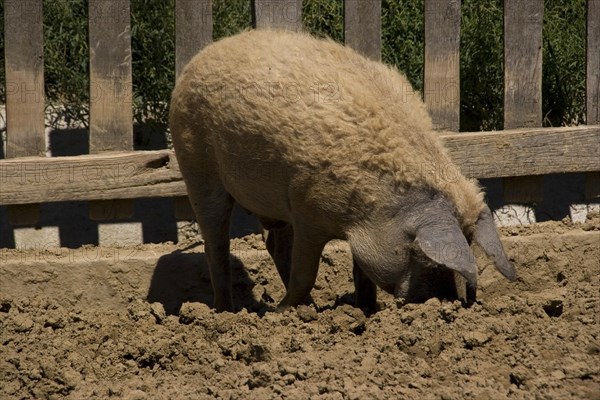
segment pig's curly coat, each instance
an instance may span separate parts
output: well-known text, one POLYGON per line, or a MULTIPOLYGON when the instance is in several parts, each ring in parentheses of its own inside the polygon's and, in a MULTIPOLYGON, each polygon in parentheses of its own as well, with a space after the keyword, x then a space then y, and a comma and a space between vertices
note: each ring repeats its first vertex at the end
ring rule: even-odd
MULTIPOLYGON (((387 201, 390 191, 397 194, 412 186, 426 186, 439 190, 453 202, 463 229, 470 232, 484 206, 482 193, 476 182, 466 179, 452 162, 433 129, 431 121, 419 93, 415 92, 405 77, 395 69, 365 58, 353 50, 329 40, 318 39, 308 35, 281 31, 259 30, 245 32, 207 46, 185 68, 173 93, 170 116, 172 129, 181 129, 183 125, 205 131, 200 137, 208 153, 212 147, 231 152, 247 151, 256 153, 249 158, 262 162, 281 163, 280 168, 306 169, 307 174, 338 182, 339 189, 359 194, 366 205, 387 201), (239 135, 239 147, 232 148, 231 141, 220 141, 221 135, 239 135), (389 187, 382 192, 382 181, 389 187)), ((179 145, 198 149, 198 143, 191 140, 179 145)))

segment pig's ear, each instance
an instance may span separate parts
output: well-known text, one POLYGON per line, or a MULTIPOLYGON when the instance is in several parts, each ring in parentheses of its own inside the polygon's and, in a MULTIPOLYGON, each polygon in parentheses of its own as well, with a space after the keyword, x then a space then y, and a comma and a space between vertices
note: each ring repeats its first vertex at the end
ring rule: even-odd
POLYGON ((490 209, 486 205, 476 224, 473 239, 493 261, 496 269, 509 280, 514 281, 517 276, 515 268, 508 260, 504 251, 496 228, 493 219, 490 209))
POLYGON ((467 280, 467 299, 475 300, 478 273, 477 266, 468 243, 455 218, 442 218, 432 223, 419 227, 416 232, 415 243, 425 255, 428 258, 435 263, 451 269, 457 272, 467 280))

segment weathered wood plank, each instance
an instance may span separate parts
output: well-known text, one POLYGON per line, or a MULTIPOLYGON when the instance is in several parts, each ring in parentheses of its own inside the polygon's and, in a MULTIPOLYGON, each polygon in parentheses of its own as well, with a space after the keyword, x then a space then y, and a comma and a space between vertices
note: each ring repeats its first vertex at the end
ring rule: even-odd
POLYGON ((542 118, 541 86, 542 82, 542 35, 543 13, 543 0, 505 0, 504 5, 504 80, 504 128, 509 129, 523 127, 534 127, 541 126, 542 118))
MULTIPOLYGON (((108 151, 133 150, 132 71, 130 15, 130 0, 89 0, 90 81, 90 154, 108 151)), ((133 215, 134 206, 132 200, 125 201, 93 202, 89 204, 90 218, 96 220, 119 218, 126 218, 133 215)))
MULTIPOLYGON (((4 5, 4 15, 6 94, 7 132, 6 157, 41 156, 45 155, 45 132, 44 109, 45 105, 44 90, 43 31, 43 11, 42 0, 5 0, 4 5)), ((9 222, 14 225, 29 225, 37 223, 39 219, 39 205, 35 204, 9 207, 8 212, 9 222)))
MULTIPOLYGON (((542 120, 542 100, 541 96, 542 78, 542 37, 543 15, 543 0, 504 0, 504 7, 504 129, 541 126, 542 120)), ((515 203, 521 202, 542 201, 543 188, 542 177, 515 180, 505 179, 504 184, 505 201, 515 203), (523 190, 523 185, 530 185, 530 190, 523 190)))
POLYGON ((105 200, 153 197, 183 196, 187 194, 174 153, 168 149, 159 151, 144 151, 113 153, 104 153, 92 155, 46 158, 34 157, 0 160, 0 180, 2 188, 0 192, 0 204, 16 204, 36 202, 47 202, 73 200, 105 200))
POLYGON ((381 60, 381 45, 382 41, 381 22, 381 0, 344 0, 344 40, 345 44, 372 59, 377 61, 381 60))
POLYGON ((269 28, 283 29, 295 31, 302 31, 302 0, 252 0, 252 18, 253 26, 258 29, 269 28))
POLYGON ((492 132, 479 132, 441 135, 453 159, 466 176, 478 178, 493 178, 575 172, 594 171, 600 170, 600 126, 585 126, 550 128, 526 128, 492 132))
POLYGON ((30 156, 41 156, 45 155, 44 92, 43 28, 42 0, 5 0, 4 9, 5 17, 5 47, 7 130, 7 143, 6 154, 7 158, 30 156))
MULTIPOLYGON (((587 124, 600 124, 600 0, 588 0, 587 5, 587 40, 586 63, 586 114, 587 124)), ((600 172, 586 174, 586 199, 596 199, 600 198, 600 172)))
MULTIPOLYGON (((53 158, 35 157, 0 160, 0 205, 56 201, 117 199, 151 197, 183 196, 187 194, 174 153, 169 150, 142 151, 53 158)), ((600 171, 600 125, 575 127, 518 129, 495 132, 480 132, 440 135, 452 158, 466 176, 478 178, 536 175, 556 173, 600 171)), ((436 165, 441 175, 451 178, 454 171, 447 166, 436 165)))
POLYGON ((132 150, 133 143, 132 78, 130 15, 129 0, 89 0, 90 79, 90 153, 98 153, 104 151, 132 150))
POLYGON ((212 8, 213 4, 212 0, 176 0, 176 76, 179 76, 186 64, 203 48, 212 41, 213 27, 212 8))
POLYGON ((425 51, 424 74, 424 100, 431 115, 435 129, 455 131, 459 131, 460 121, 460 39, 461 5, 460 0, 425 0, 425 51))

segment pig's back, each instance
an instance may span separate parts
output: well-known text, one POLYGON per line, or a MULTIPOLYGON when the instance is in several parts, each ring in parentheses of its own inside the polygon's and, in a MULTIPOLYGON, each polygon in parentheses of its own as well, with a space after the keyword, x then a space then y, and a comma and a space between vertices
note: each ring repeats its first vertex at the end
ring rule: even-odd
POLYGON ((422 169, 424 163, 450 162, 432 130, 430 118, 418 93, 414 92, 405 77, 392 68, 367 59, 350 49, 330 41, 317 39, 307 35, 277 31, 259 30, 246 32, 209 45, 191 61, 180 78, 173 95, 178 112, 195 121, 199 129, 184 141, 191 148, 205 146, 212 151, 225 184, 238 200, 258 186, 271 185, 273 190, 288 190, 311 183, 327 181, 322 191, 328 191, 327 186, 337 186, 340 203, 361 192, 359 202, 377 202, 382 174, 390 177, 396 186, 426 184, 433 187, 437 182, 422 169))

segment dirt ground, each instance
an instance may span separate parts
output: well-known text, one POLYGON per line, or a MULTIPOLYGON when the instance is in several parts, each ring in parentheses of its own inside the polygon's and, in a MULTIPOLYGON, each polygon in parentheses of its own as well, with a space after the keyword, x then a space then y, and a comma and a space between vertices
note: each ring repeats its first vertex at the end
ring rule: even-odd
POLYGON ((502 230, 505 248, 518 269, 519 279, 514 283, 507 282, 482 258, 478 303, 467 309, 457 301, 431 299, 423 304, 397 304, 391 297, 380 294, 380 311, 368 318, 352 305, 351 259, 344 242, 331 243, 323 254, 318 280, 312 295, 316 304, 278 313, 269 311, 283 295, 283 287, 258 235, 232 240, 237 313, 215 314, 208 306, 212 297, 209 278, 200 246, 164 244, 114 249, 47 249, 42 247, 29 251, 4 250, 0 255, 0 400, 9 399, 309 399, 600 399, 600 216, 583 223, 555 222, 502 230))

